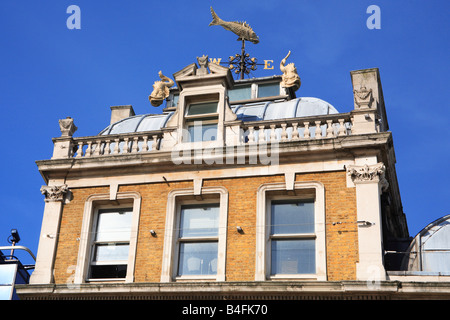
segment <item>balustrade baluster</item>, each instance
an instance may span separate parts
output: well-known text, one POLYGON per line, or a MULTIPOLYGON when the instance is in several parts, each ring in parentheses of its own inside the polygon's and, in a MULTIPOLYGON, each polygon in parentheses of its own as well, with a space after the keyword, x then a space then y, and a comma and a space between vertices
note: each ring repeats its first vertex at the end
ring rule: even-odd
POLYGON ((105 141, 105 145, 103 153, 105 155, 109 155, 111 153, 110 146, 111 141, 110 139, 106 139, 105 141))
POLYGON ((120 152, 120 140, 121 139, 117 138, 113 141, 115 141, 114 154, 119 154, 120 152))
POLYGON ((248 139, 248 143, 250 143, 250 144, 255 142, 254 133, 254 128, 253 126, 249 126, 248 128, 249 132, 248 139))
POLYGON ((100 156, 101 142, 101 140, 97 140, 96 142, 96 146, 94 150, 93 151, 93 156, 100 156))
POLYGON ((126 154, 129 153, 129 138, 127 137, 125 138, 124 139, 124 145, 122 153, 126 154))
POLYGON ((143 142, 141 150, 141 152, 147 152, 149 150, 148 143, 148 136, 146 135, 144 136, 143 137, 143 142))
POLYGON ((265 137, 264 130, 265 126, 264 125, 260 125, 259 128, 258 144, 259 143, 261 143, 265 141, 265 137))
POLYGON ((138 149, 138 145, 139 137, 134 137, 133 141, 132 146, 131 152, 133 153, 137 153, 139 151, 138 149))
POLYGON ((317 139, 322 137, 322 131, 320 126, 321 122, 322 121, 315 121, 316 128, 315 129, 315 138, 317 139))
POLYGON ((78 142, 78 146, 76 158, 80 158, 83 157, 83 149, 84 143, 82 142, 78 142))
POLYGON ((276 126, 275 124, 271 124, 270 126, 271 130, 270 135, 270 141, 273 142, 276 140, 276 133, 275 128, 276 130, 276 126))
POLYGON ((91 156, 92 148, 92 141, 88 141, 88 146, 85 152, 85 157, 89 157, 91 156))
POLYGON ((298 125, 298 123, 292 123, 292 129, 293 127, 292 134, 292 140, 299 140, 298 125))
POLYGON ((332 124, 333 122, 333 120, 329 120, 325 121, 327 122, 327 129, 326 131, 327 135, 325 135, 329 138, 334 136, 334 132, 332 124))
POLYGON ((281 141, 286 141, 287 139, 287 133, 286 128, 287 124, 286 123, 282 123, 281 125, 282 129, 281 137, 281 141))
POLYGON ((309 122, 304 122, 305 129, 304 130, 304 137, 305 139, 309 139, 310 137, 309 122))

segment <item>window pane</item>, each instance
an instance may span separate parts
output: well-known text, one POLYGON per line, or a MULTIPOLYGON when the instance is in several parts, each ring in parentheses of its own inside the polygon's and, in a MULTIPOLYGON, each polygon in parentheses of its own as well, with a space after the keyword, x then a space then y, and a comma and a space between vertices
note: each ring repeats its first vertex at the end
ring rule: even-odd
POLYGON ((206 124, 202 125, 202 121, 196 121, 195 120, 194 125, 188 127, 189 140, 190 142, 207 141, 215 141, 217 138, 217 124, 206 124))
POLYGON ((178 275, 213 275, 217 273, 217 266, 218 244, 217 242, 202 242, 198 243, 181 243, 180 246, 179 262, 178 275))
POLYGON ((90 279, 100 279, 121 278, 125 278, 126 276, 127 269, 127 265, 98 265, 94 266, 91 266, 90 275, 90 279))
POLYGON ((128 260, 129 244, 96 244, 94 250, 93 261, 97 262, 104 261, 119 261, 128 260))
POLYGON ((279 96, 280 94, 280 85, 277 83, 273 84, 262 84, 258 85, 258 98, 264 97, 279 96))
POLYGON ((181 211, 180 229, 179 236, 182 237, 218 236, 219 217, 219 204, 209 204, 207 205, 196 205, 182 206, 181 211))
POLYGON ((271 208, 271 234, 311 233, 314 233, 314 202, 306 202, 302 200, 287 200, 285 201, 272 201, 271 208))
POLYGON ((99 211, 97 223, 97 232, 95 238, 96 241, 126 241, 130 239, 132 213, 132 209, 122 209, 114 211, 99 211))
POLYGON ((305 240, 273 240, 272 243, 271 266, 271 275, 280 274, 308 274, 315 273, 315 240, 305 240))
POLYGON ((242 87, 237 87, 233 89, 228 91, 229 100, 232 101, 246 100, 251 99, 251 86, 240 86, 242 87))
POLYGON ((196 115, 213 113, 217 113, 217 107, 218 103, 216 102, 211 102, 207 103, 191 104, 188 109, 187 115, 196 115))

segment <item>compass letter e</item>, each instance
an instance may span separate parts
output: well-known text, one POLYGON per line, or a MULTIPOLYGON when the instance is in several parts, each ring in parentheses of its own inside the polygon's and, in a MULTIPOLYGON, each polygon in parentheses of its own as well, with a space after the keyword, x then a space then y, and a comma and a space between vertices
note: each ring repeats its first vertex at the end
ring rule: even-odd
POLYGON ((67 19, 66 24, 68 29, 70 30, 77 29, 81 29, 81 10, 79 6, 75 5, 71 5, 67 8, 66 13, 71 14, 67 19))

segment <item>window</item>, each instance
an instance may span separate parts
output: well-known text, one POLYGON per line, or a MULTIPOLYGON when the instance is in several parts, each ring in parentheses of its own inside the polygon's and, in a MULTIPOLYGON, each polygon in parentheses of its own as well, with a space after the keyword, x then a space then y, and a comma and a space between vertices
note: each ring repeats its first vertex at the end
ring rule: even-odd
POLYGON ((187 130, 187 136, 184 140, 190 142, 207 141, 212 141, 217 140, 218 120, 218 115, 217 110, 218 104, 216 100, 215 102, 195 103, 189 105, 186 112, 185 118, 187 130))
POLYGON ((278 83, 271 83, 267 84, 259 84, 258 87, 258 98, 269 97, 275 96, 279 96, 280 94, 280 84, 278 83))
POLYGON ((79 284, 92 281, 116 281, 133 282, 137 241, 137 237, 140 209, 141 197, 139 193, 130 191, 131 192, 123 192, 99 194, 93 194, 87 198, 84 208, 77 262, 77 266, 75 271, 74 284, 79 284))
POLYGON ((228 91, 229 100, 232 101, 247 100, 252 98, 252 94, 251 85, 246 85, 248 86, 240 86, 235 88, 228 91))
POLYGON ((270 235, 271 275, 282 274, 315 274, 315 245, 314 222, 314 204, 312 201, 300 200, 273 200, 271 203, 271 230, 270 235))
POLYGON ((161 282, 165 282, 202 279, 225 281, 225 268, 227 224, 228 192, 224 187, 203 187, 199 194, 192 189, 179 189, 171 191, 168 196, 168 200, 166 220, 166 234, 164 241, 161 282))
POLYGON ((247 85, 239 85, 228 91, 229 102, 233 102, 247 100, 260 98, 280 96, 282 94, 280 88, 280 82, 270 83, 255 83, 247 85))
POLYGON ((91 247, 91 259, 89 277, 91 279, 124 278, 126 277, 128 257, 129 253, 131 228, 132 208, 125 208, 123 209, 112 209, 98 210, 95 221, 93 239, 91 247))
POLYGON ((293 279, 326 280, 325 229, 325 207, 324 186, 318 182, 294 182, 294 190, 286 190, 286 183, 275 183, 265 184, 260 187, 257 194, 257 222, 256 247, 256 269, 255 280, 259 281, 283 279, 293 279))
POLYGON ((181 206, 181 210, 179 227, 178 250, 178 269, 177 276, 190 275, 213 275, 217 274, 218 242, 219 212, 219 204, 205 204, 201 205, 187 205, 181 206))

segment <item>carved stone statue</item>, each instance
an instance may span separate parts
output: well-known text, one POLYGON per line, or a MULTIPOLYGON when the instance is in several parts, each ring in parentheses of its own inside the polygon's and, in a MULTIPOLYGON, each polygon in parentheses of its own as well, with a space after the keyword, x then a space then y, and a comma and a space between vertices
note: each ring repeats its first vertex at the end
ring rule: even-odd
POLYGON ((174 81, 167 77, 163 75, 161 71, 159 71, 159 76, 161 79, 161 81, 156 81, 153 85, 153 91, 149 97, 149 99, 152 105, 156 107, 160 106, 163 102, 169 95, 169 88, 173 86, 174 85, 174 81))
POLYGON ((285 58, 281 61, 280 66, 280 70, 283 72, 281 86, 287 88, 293 87, 294 91, 295 91, 299 89, 301 85, 301 81, 294 63, 290 63, 286 65, 285 66, 286 61, 290 55, 291 54, 290 50, 289 52, 285 58))

